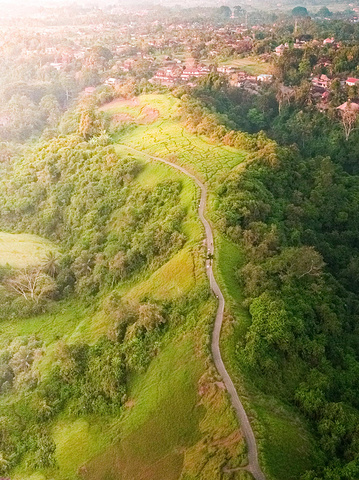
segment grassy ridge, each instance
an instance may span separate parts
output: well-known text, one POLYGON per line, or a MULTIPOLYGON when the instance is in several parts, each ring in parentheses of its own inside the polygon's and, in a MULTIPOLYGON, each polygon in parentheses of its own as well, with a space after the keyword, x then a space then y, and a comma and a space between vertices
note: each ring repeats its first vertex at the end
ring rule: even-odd
POLYGON ((177 120, 178 100, 166 95, 142 95, 136 105, 127 101, 118 101, 108 109, 103 109, 110 115, 124 113, 132 115, 134 124, 141 115, 141 111, 146 107, 150 107, 158 111, 160 116, 157 120, 145 125, 137 124, 130 128, 125 133, 121 132, 114 137, 114 141, 146 152, 153 155, 164 156, 194 172, 204 181, 211 183, 218 181, 219 177, 229 172, 246 158, 246 152, 230 147, 215 144, 205 137, 192 134, 186 130, 184 125, 177 120))
MULTIPOLYGON (((241 438, 235 438, 230 445, 213 452, 211 445, 219 439, 232 436, 237 427, 229 402, 221 388, 214 386, 213 373, 208 373, 208 347, 210 330, 215 310, 214 301, 205 302, 195 313, 169 331, 165 348, 151 364, 147 372, 132 379, 130 395, 125 413, 118 426, 118 442, 105 450, 88 463, 85 479, 152 479, 175 480, 187 471, 188 478, 198 478, 199 468, 205 466, 209 471, 200 478, 218 478, 220 466, 234 458, 244 461, 244 445, 241 438), (212 390, 209 399, 204 392, 199 396, 201 383, 212 390)), ((154 162, 149 162, 137 180, 141 185, 151 187, 164 178, 180 179, 183 183, 182 200, 189 210, 184 227, 189 238, 186 246, 168 262, 150 276, 123 293, 128 301, 144 298, 167 300, 180 298, 199 288, 208 288, 203 265, 203 257, 199 245, 203 237, 202 228, 196 212, 197 197, 198 193, 192 182, 171 168, 154 162)))
MULTIPOLYGON (((303 420, 298 418, 294 412, 286 406, 277 402, 273 398, 263 396, 253 389, 249 378, 239 377, 236 361, 236 352, 237 346, 245 336, 250 320, 248 312, 242 305, 242 298, 235 272, 242 260, 242 255, 237 246, 216 231, 216 260, 217 275, 226 296, 227 306, 227 315, 222 342, 222 350, 228 367, 245 404, 250 412, 259 443, 262 460, 269 478, 281 480, 294 480, 313 465, 315 460, 315 444, 303 420), (235 324, 231 321, 233 317, 237 318, 235 324)), ((115 141, 129 145, 155 155, 166 157, 184 166, 197 175, 210 186, 209 213, 215 224, 216 213, 215 189, 219 182, 246 159, 246 152, 240 151, 219 145, 212 145, 207 139, 188 133, 176 119, 176 109, 178 105, 172 98, 161 95, 144 95, 138 99, 137 105, 128 106, 125 102, 118 102, 116 108, 110 113, 123 112, 132 115, 132 128, 115 137, 115 141), (146 105, 152 105, 155 109, 159 104, 161 109, 167 101, 166 115, 148 125, 136 124, 136 120, 141 114, 141 109, 146 105)))

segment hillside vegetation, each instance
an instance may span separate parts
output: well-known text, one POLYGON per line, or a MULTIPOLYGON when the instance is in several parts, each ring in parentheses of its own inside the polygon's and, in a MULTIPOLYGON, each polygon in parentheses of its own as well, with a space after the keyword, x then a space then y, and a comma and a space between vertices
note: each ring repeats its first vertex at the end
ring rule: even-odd
POLYGON ((143 95, 133 100, 118 100, 101 108, 110 115, 111 122, 116 122, 119 114, 127 114, 126 118, 121 117, 121 134, 114 132, 114 140, 120 144, 117 148, 123 149, 125 144, 155 155, 166 157, 194 172, 209 185, 209 213, 216 228, 216 249, 217 255, 215 265, 225 293, 228 306, 228 315, 222 342, 222 348, 233 377, 237 379, 236 385, 248 410, 253 414, 253 422, 268 477, 288 480, 298 478, 318 461, 315 453, 318 449, 305 421, 288 403, 279 398, 272 392, 267 396, 254 387, 251 376, 237 362, 238 338, 244 339, 250 323, 250 317, 247 309, 243 304, 244 297, 236 272, 243 259, 243 249, 229 237, 223 236, 224 216, 219 203, 218 189, 233 175, 241 176, 248 166, 256 162, 277 162, 276 143, 269 141, 264 135, 253 136, 229 130, 226 126, 228 119, 222 116, 211 113, 200 104, 186 95, 182 95, 180 100, 164 95, 143 95), (144 125, 143 112, 149 108, 156 109, 159 113, 159 117, 144 125), (236 323, 231 323, 231 315, 236 317, 236 323), (141 138, 147 139, 141 144, 141 138))
MULTIPOLYGON (((169 168, 135 157, 122 148, 114 148, 105 137, 92 134, 85 138, 78 123, 77 131, 39 143, 28 149, 26 155, 15 157, 7 164, 0 185, 0 225, 3 230, 42 235, 44 245, 57 245, 38 264, 4 266, 0 277, 1 327, 0 340, 0 406, 2 413, 0 428, 0 472, 18 479, 63 479, 90 478, 138 479, 221 478, 221 467, 245 464, 245 447, 228 400, 209 359, 209 340, 215 309, 204 271, 203 232, 197 217, 197 191, 191 181, 169 168)), ((239 471, 237 478, 245 478, 246 474, 239 471)))
POLYGON ((59 125, 63 135, 41 142, 10 161, 0 184, 0 200, 5 207, 0 214, 0 229, 40 235, 57 245, 57 249, 35 268, 7 267, 1 271, 2 332, 0 336, 1 356, 1 402, 5 413, 2 434, 2 471, 22 480, 37 472, 45 479, 146 479, 182 479, 247 478, 247 473, 237 468, 246 463, 245 448, 231 406, 209 358, 209 341, 216 305, 210 293, 204 269, 203 232, 197 216, 198 192, 191 181, 169 167, 151 161, 140 151, 164 157, 188 168, 209 186, 209 216, 216 229, 216 269, 228 302, 221 350, 250 416, 260 446, 260 459, 269 480, 355 478, 356 399, 355 286, 355 220, 350 216, 356 197, 356 183, 327 159, 305 160, 294 150, 281 148, 262 133, 251 135, 234 130, 230 119, 205 108, 202 103, 179 91, 178 98, 167 95, 145 95, 129 100, 85 102, 66 114, 59 125), (29 298, 13 288, 24 276, 40 279, 29 298), (338 253, 338 230, 345 222, 345 234, 338 253), (235 467, 229 475, 222 468, 235 467))

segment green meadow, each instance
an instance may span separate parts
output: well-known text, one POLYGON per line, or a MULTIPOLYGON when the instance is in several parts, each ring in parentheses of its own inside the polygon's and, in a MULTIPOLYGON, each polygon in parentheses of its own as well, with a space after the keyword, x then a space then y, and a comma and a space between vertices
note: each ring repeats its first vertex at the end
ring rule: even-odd
POLYGON ((4 266, 8 265, 15 268, 23 268, 37 265, 44 261, 49 253, 57 249, 51 242, 50 242, 38 236, 29 234, 16 234, 0 232, 0 266, 4 266))
POLYGON ((272 64, 265 62, 259 58, 252 56, 248 56, 250 57, 238 58, 230 59, 224 62, 220 63, 220 66, 226 66, 236 68, 246 72, 251 75, 270 74, 272 73, 272 64))

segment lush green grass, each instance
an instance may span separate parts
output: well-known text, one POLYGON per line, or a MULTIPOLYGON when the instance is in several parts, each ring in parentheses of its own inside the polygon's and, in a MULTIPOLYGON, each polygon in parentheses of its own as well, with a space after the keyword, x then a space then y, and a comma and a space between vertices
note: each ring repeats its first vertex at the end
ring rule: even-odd
POLYGON ((76 328, 79 323, 84 319, 89 318, 89 309, 76 300, 71 302, 60 302, 53 308, 51 312, 29 318, 23 319, 14 318, 14 319, 2 321, 0 333, 0 347, 7 344, 13 338, 17 336, 23 336, 38 335, 48 345, 56 341, 60 338, 68 339, 76 328))
POLYGON ((226 174, 245 159, 246 152, 210 142, 206 137, 190 134, 176 118, 178 104, 177 100, 167 95, 142 95, 138 101, 138 105, 134 107, 127 104, 119 102, 116 108, 111 108, 111 114, 118 113, 130 113, 135 117, 139 118, 141 110, 145 106, 151 105, 161 113, 160 118, 151 124, 143 125, 137 124, 125 134, 121 133, 113 139, 118 142, 160 157, 166 157, 196 173, 205 181, 210 183, 218 180, 219 176, 226 174))
POLYGON ((111 440, 111 435, 107 430, 106 425, 97 424, 93 425, 90 419, 78 419, 74 421, 67 420, 59 421, 55 426, 53 430, 53 437, 56 444, 56 459, 63 479, 68 478, 73 478, 74 473, 87 461, 94 456, 108 444, 111 440), (104 433, 106 430, 106 436, 104 433))
POLYGON ((24 268, 30 266, 36 266, 46 259, 46 257, 49 252, 57 250, 56 246, 49 241, 35 235, 25 234, 15 234, 0 232, 0 266, 10 265, 11 267, 20 268, 24 268))
POLYGON ((137 376, 133 379, 126 412, 118 426, 119 442, 93 459, 88 466, 89 475, 84 478, 103 480, 110 478, 114 480, 151 479, 176 480, 185 472, 196 472, 193 478, 197 478, 202 464, 208 468, 208 475, 200 478, 211 480, 219 477, 219 469, 224 457, 229 460, 232 447, 234 459, 243 460, 244 445, 240 436, 234 436, 237 428, 235 419, 224 391, 215 386, 213 379, 209 376, 207 385, 212 391, 207 400, 199 395, 199 382, 207 370, 203 341, 204 327, 208 327, 215 311, 213 301, 199 311, 193 326, 183 326, 183 333, 169 335, 169 341, 161 353, 151 364, 146 374, 137 376), (226 440, 231 437, 233 441, 225 445, 226 440), (212 450, 218 442, 217 451, 212 450))
POLYGON ((230 59, 220 64, 223 66, 229 66, 240 69, 246 72, 251 75, 270 74, 272 73, 272 64, 264 62, 257 57, 250 57, 230 59))

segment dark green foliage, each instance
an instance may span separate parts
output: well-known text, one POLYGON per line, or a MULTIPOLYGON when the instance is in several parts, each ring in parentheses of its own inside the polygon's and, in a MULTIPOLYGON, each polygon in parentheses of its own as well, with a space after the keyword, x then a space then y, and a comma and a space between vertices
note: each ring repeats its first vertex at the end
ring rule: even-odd
POLYGON ((178 206, 181 184, 174 182, 163 182, 152 191, 131 187, 131 183, 142 167, 130 157, 118 158, 112 146, 98 146, 96 142, 84 142, 76 135, 64 138, 59 138, 41 145, 13 163, 12 168, 0 186, 0 197, 4 207, 0 215, 1 228, 10 228, 37 233, 62 244, 68 254, 59 260, 56 278, 61 295, 66 296, 75 288, 79 293, 94 294, 108 284, 112 285, 145 267, 159 265, 172 253, 182 246, 185 240, 180 228, 186 212, 178 206))
POLYGON ((222 17, 224 19, 229 19, 232 13, 230 7, 224 5, 220 7, 218 11, 220 17, 222 17))
POLYGON ((359 312, 357 272, 359 253, 359 225, 356 216, 359 205, 359 181, 357 176, 350 175, 328 158, 305 160, 289 150, 279 149, 277 153, 277 163, 272 167, 260 160, 255 160, 241 173, 233 174, 219 190, 220 210, 225 220, 224 227, 227 234, 244 248, 245 260, 238 275, 252 319, 245 341, 239 348, 239 361, 261 388, 295 404, 311 420, 319 438, 321 447, 333 466, 320 476, 307 478, 357 478, 346 472, 356 471, 354 465, 358 461, 359 423, 359 410, 357 373, 359 369, 358 318, 359 312), (341 470, 339 464, 351 461, 341 470))
POLYGON ((301 6, 298 6, 294 8, 293 7, 292 14, 295 17, 304 17, 308 16, 308 12, 306 8, 301 6))

